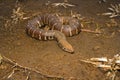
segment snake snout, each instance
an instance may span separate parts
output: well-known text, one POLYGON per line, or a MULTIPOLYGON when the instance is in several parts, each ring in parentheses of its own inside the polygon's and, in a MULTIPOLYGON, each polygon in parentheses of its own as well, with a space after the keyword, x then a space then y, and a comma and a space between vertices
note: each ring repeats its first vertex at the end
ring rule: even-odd
POLYGON ((67 45, 63 47, 63 50, 70 53, 74 53, 74 51, 73 47, 69 44, 67 44, 67 45))

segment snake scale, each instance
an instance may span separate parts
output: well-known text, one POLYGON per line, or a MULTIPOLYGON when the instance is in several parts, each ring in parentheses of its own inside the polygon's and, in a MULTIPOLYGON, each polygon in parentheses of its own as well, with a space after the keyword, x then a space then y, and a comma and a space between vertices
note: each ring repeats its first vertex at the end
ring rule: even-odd
POLYGON ((66 40, 66 36, 73 36, 80 33, 81 29, 81 26, 79 20, 75 18, 69 17, 61 17, 51 14, 42 14, 44 15, 39 15, 31 20, 29 20, 27 25, 26 27, 26 31, 28 35, 39 40, 53 40, 53 39, 57 40, 58 43, 61 48, 65 51, 70 52, 68 53, 73 53, 74 51, 74 50, 70 43, 66 40), (43 29, 47 26, 50 28, 47 30, 43 29))

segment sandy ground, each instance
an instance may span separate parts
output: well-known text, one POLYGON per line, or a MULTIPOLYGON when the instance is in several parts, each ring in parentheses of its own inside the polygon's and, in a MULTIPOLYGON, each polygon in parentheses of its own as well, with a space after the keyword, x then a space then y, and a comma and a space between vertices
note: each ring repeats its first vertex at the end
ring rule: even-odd
MULTIPOLYGON (((48 1, 46 0, 22 0, 19 4, 22 10, 26 13, 25 16, 32 16, 33 14, 42 13, 58 13, 66 15, 70 15, 72 9, 73 13, 77 13, 81 14, 81 17, 85 17, 86 20, 91 23, 86 23, 83 28, 87 29, 94 30, 98 28, 102 31, 103 34, 97 35, 92 33, 82 32, 79 34, 75 36, 71 37, 67 37, 67 40, 71 43, 75 50, 75 54, 72 54, 65 52, 58 46, 56 41, 41 41, 34 39, 30 37, 26 34, 25 29, 28 20, 23 20, 16 24, 8 26, 5 26, 7 19, 10 19, 11 13, 12 15, 12 11, 15 7, 15 4, 16 0, 0 0, 0 53, 21 65, 27 67, 38 70, 39 71, 43 74, 54 76, 60 76, 66 78, 70 78, 70 80, 106 80, 106 78, 105 71, 99 69, 90 64, 85 63, 80 61, 83 59, 88 59, 92 57, 107 57, 111 58, 120 51, 120 22, 120 18, 115 18, 114 21, 116 21, 117 25, 113 23, 111 19, 107 16, 104 16, 96 15, 102 13, 110 11, 107 8, 112 4, 120 3, 120 0, 105 0, 108 2, 105 2, 99 3, 99 0, 68 0, 68 1, 73 4, 77 6, 73 7, 69 7, 67 8, 61 7, 55 7, 47 6, 44 4, 48 1), (110 24, 110 26, 106 25, 106 23, 110 24)), ((0 67, 0 71, 2 69, 0 73, 0 78, 4 77, 7 73, 11 73, 10 72, 6 70, 11 69, 7 67, 5 69, 0 67)), ((11 80, 25 80, 23 75, 19 73, 17 77, 13 79, 8 79, 11 80)), ((33 76, 32 75, 31 80, 48 80, 46 79, 41 79, 38 77, 33 76)), ((57 2, 64 2, 61 0, 51 0, 50 3, 57 2)), ((116 80, 119 80, 120 76, 120 72, 117 76, 116 80)), ((56 80, 54 79, 47 79, 50 80, 56 80)), ((7 64, 4 65, 8 66, 7 64)))

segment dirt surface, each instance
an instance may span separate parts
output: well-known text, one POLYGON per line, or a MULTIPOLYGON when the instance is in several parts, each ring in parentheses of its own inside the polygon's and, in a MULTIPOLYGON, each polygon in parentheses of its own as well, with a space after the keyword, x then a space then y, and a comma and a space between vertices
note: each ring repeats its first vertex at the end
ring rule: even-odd
MULTIPOLYGON (((93 65, 82 62, 80 61, 83 59, 88 59, 92 57, 107 57, 111 58, 116 54, 120 52, 120 17, 112 19, 112 20, 107 16, 96 15, 110 11, 106 8, 110 7, 110 4, 115 4, 120 3, 120 0, 106 0, 106 2, 103 2, 99 3, 100 0, 67 0, 70 1, 68 2, 77 6, 73 7, 69 7, 67 8, 61 7, 54 7, 50 6, 51 3, 58 2, 64 2, 61 0, 50 0, 50 4, 48 5, 44 5, 49 1, 47 0, 20 0, 20 2, 16 3, 16 0, 0 0, 0 53, 5 56, 23 66, 32 68, 39 71, 43 74, 49 75, 52 76, 58 76, 63 77, 70 80, 106 80, 106 78, 105 71, 103 71, 93 66, 93 65), (83 30, 84 29, 94 30, 98 29, 103 33, 97 35, 97 34, 85 32, 81 32, 81 33, 75 36, 71 37, 67 37, 67 39, 75 49, 75 53, 73 54, 72 54, 65 52, 60 48, 55 40, 51 41, 40 41, 32 38, 27 35, 25 31, 25 28, 29 19, 25 20, 22 20, 15 24, 13 24, 7 20, 11 20, 12 10, 17 8, 18 6, 25 12, 24 16, 26 17, 30 17, 39 13, 41 14, 46 13, 59 13, 63 15, 71 15, 71 9, 73 13, 77 13, 81 14, 81 17, 86 17, 80 22, 84 24, 83 30), (7 23, 11 24, 13 25, 7 25, 7 23)), ((0 78, 3 78, 10 71, 5 71, 9 69, 10 65, 6 69, 2 68, 2 70, 0 73, 0 78)), ((11 80, 25 80, 23 76, 26 76, 21 73, 16 74, 19 75, 14 79, 8 79, 11 80)), ((32 76, 30 80, 36 80, 40 79, 37 77, 32 76)), ((120 75, 117 75, 117 76, 116 80, 120 80, 120 75)), ((2 64, 6 66, 8 65, 6 64, 2 64)), ((42 80, 46 80, 44 78, 40 80, 42 80)), ((54 80, 56 79, 52 79, 50 80, 54 80)))

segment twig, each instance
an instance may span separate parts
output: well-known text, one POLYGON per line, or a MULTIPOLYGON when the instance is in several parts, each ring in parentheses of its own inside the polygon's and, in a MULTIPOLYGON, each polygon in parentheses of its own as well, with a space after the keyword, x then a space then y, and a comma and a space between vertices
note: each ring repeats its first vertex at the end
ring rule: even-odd
MULTIPOLYGON (((15 65, 12 67, 16 68, 14 67, 18 68, 17 67, 22 69, 34 72, 43 76, 43 77, 47 77, 48 79, 48 77, 53 78, 64 79, 64 78, 57 76, 46 75, 41 73, 40 71, 27 67, 25 67, 15 62, 8 58, 4 56, 1 57, 3 57, 3 61, 4 61, 13 65, 15 65)), ((30 73, 29 72, 26 79, 30 79, 29 78, 30 73)), ((13 72, 12 72, 11 75, 15 73, 13 72)))
POLYGON ((29 80, 30 78, 30 73, 29 71, 25 80, 29 80))
POLYGON ((14 68, 10 74, 9 74, 7 78, 8 78, 8 79, 12 77, 12 76, 15 72, 15 70, 14 68))
POLYGON ((101 32, 93 31, 86 29, 81 29, 81 31, 86 32, 98 34, 101 34, 101 32))

